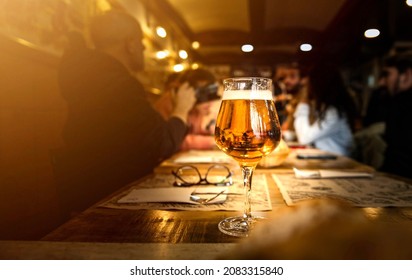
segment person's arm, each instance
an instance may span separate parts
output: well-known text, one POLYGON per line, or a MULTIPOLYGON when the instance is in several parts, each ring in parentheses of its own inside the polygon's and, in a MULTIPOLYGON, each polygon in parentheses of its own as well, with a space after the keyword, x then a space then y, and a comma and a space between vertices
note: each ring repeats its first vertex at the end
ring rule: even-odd
POLYGON ((186 82, 180 86, 176 94, 176 104, 171 115, 171 117, 180 118, 186 125, 189 112, 193 107, 196 101, 195 91, 193 87, 190 86, 188 82, 186 82))
POLYGON ((107 100, 107 108, 112 108, 110 114, 105 117, 106 123, 110 122, 113 129, 111 134, 130 151, 133 155, 129 156, 143 156, 157 161, 158 162, 172 155, 179 150, 184 138, 188 132, 188 128, 186 122, 187 117, 186 115, 195 101, 194 90, 188 87, 184 87, 179 93, 186 98, 178 99, 174 115, 166 120, 153 108, 142 93, 144 91, 143 87, 132 80, 125 80, 125 82, 108 85, 114 87, 111 91, 117 93, 123 90, 125 94, 111 94, 111 98, 107 100), (190 93, 194 93, 192 99, 190 93))
POLYGON ((308 144, 312 143, 317 140, 327 137, 339 130, 339 117, 336 108, 329 108, 325 114, 325 118, 321 121, 317 120, 312 124, 310 124, 310 108, 309 104, 303 103, 299 103, 296 109, 294 116, 295 120, 294 125, 295 130, 299 143, 304 144, 308 144))
POLYGON ((203 150, 209 150, 214 148, 215 147, 215 143, 214 136, 208 135, 207 135, 188 134, 185 138, 181 147, 181 150, 188 150, 192 149, 203 150))
POLYGON ((193 88, 187 83, 183 83, 179 88, 176 94, 175 107, 165 127, 163 137, 162 154, 167 157, 178 151, 180 148, 188 131, 188 127, 187 123, 189 111, 192 109, 196 101, 195 92, 193 88))
POLYGON ((286 107, 287 116, 285 120, 282 125, 282 131, 294 131, 294 112, 296 108, 296 107, 291 104, 287 104, 286 107))
POLYGON ((282 130, 284 131, 291 130, 289 131, 294 131, 294 120, 295 122, 294 116, 296 109, 297 105, 301 103, 307 104, 309 103, 307 90, 304 86, 300 91, 298 95, 292 98, 290 97, 288 102, 285 107, 286 113, 287 111, 287 116, 283 124, 282 125, 282 130))

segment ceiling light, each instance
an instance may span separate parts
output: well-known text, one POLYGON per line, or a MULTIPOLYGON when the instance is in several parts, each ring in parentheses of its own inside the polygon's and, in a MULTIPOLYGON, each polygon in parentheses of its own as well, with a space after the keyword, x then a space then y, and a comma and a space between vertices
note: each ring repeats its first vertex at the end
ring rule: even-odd
POLYGON ((200 45, 201 44, 197 41, 193 41, 195 42, 192 42, 192 48, 195 49, 199 49, 200 45))
POLYGON ((412 0, 406 0, 406 4, 411 7, 412 7, 412 0))
POLYGON ((149 92, 152 93, 156 95, 158 95, 162 94, 162 91, 160 89, 156 88, 151 88, 150 87, 149 92))
POLYGON ((243 45, 242 44, 241 50, 244 52, 252 52, 254 48, 253 45, 247 44, 243 45))
POLYGON ((165 50, 163 51, 158 51, 156 54, 156 58, 161 59, 163 59, 167 57, 168 55, 169 57, 169 51, 165 50))
POLYGON ((311 51, 312 49, 312 45, 307 43, 304 43, 300 45, 300 50, 306 52, 311 51))
POLYGON ((173 71, 176 72, 180 72, 184 70, 184 66, 181 64, 175 64, 173 67, 173 71))
POLYGON ((364 36, 367 38, 374 38, 379 36, 380 35, 380 31, 378 29, 374 29, 374 28, 372 29, 368 29, 364 32, 364 36))
POLYGON ((180 50, 179 53, 179 57, 182 59, 187 59, 188 57, 188 53, 184 50, 180 50))
POLYGON ((111 10, 112 8, 111 3, 106 0, 98 0, 96 4, 96 5, 101 12, 102 10, 102 12, 111 10))
POLYGON ((166 30, 162 27, 161 28, 160 26, 156 28, 156 33, 159 37, 164 38, 168 35, 167 34, 166 30))

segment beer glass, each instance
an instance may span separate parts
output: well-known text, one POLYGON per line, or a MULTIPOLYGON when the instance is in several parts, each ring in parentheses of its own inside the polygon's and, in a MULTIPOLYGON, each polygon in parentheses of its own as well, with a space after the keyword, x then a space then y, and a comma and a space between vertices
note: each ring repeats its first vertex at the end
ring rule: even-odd
POLYGON ((218 147, 225 153, 233 158, 239 163, 242 171, 245 195, 244 209, 242 216, 230 217, 223 220, 219 223, 219 228, 223 233, 234 236, 248 236, 255 223, 262 218, 251 214, 251 204, 250 199, 252 188, 252 176, 254 170, 261 158, 274 150, 279 143, 281 138, 281 133, 280 126, 272 95, 272 80, 265 78, 248 77, 244 78, 232 78, 224 80, 224 89, 221 106, 218 115, 215 130, 215 140, 218 147))

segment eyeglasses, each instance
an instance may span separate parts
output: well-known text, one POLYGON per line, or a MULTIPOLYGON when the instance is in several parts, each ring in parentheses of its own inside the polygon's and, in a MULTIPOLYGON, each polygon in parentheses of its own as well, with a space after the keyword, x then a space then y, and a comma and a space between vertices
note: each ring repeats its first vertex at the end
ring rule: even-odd
POLYGON ((213 165, 208 168, 205 176, 203 179, 198 169, 194 166, 190 165, 186 165, 179 168, 171 173, 175 176, 174 186, 181 186, 185 187, 202 184, 210 185, 223 186, 228 186, 233 184, 232 173, 227 166, 221 165, 213 165))

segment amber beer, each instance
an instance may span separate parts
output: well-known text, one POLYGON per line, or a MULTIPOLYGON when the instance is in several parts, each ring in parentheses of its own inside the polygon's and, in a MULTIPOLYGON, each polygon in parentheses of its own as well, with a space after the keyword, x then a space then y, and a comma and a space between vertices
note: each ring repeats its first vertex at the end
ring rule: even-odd
POLYGON ((276 148, 280 141, 281 137, 280 126, 271 91, 251 91, 247 90, 241 91, 225 91, 223 95, 222 102, 215 129, 215 141, 219 148, 227 154, 231 156, 243 166, 255 166, 263 156, 268 154, 276 148))
POLYGON ((281 138, 280 126, 272 96, 272 79, 256 77, 237 77, 223 80, 224 89, 221 106, 218 115, 215 130, 215 140, 218 147, 224 152, 238 161, 241 167, 245 194, 245 198, 243 210, 243 215, 226 218, 219 222, 218 227, 221 232, 232 236, 247 237, 252 230, 257 222, 264 218, 252 215, 251 210, 251 202, 252 180, 254 169, 263 156, 274 150, 279 143, 281 138))

